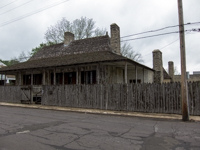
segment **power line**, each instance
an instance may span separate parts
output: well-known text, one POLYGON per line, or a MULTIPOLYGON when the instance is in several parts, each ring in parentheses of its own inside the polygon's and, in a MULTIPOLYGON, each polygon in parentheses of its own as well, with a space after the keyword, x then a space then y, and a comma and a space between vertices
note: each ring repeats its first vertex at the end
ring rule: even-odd
MULTIPOLYGON (((160 49, 160 50, 163 49, 168 46, 174 43, 180 39, 179 37, 178 39, 177 39, 172 42, 161 48, 160 49)), ((186 35, 190 33, 189 32, 187 33, 186 34, 186 35)))
POLYGON ((179 40, 179 38, 174 41, 161 48, 160 49, 160 50, 163 49, 168 46, 174 43, 179 40))
POLYGON ((34 0, 31 0, 27 2, 20 5, 9 10, 1 14, 0 15, 1 15, 5 14, 9 12, 22 6, 34 0))
POLYGON ((5 5, 0 7, 0 9, 5 7, 17 1, 17 0, 14 1, 9 3, 5 5))
MULTIPOLYGON (((121 38, 125 38, 138 35, 148 33, 160 31, 168 28, 171 28, 181 26, 179 25, 172 25, 174 26, 169 26, 158 29, 154 30, 147 31, 139 33, 129 35, 121 37, 121 38)), ((195 22, 193 23, 187 23, 182 25, 189 25, 200 24, 200 22, 195 22)))
POLYGON ((55 3, 50 5, 42 8, 30 13, 24 15, 17 18, 11 20, 3 23, 1 25, 0 23, 0 27, 2 27, 9 24, 17 21, 30 16, 43 11, 51 8, 58 5, 68 1, 70 0, 65 0, 57 3, 55 3))
POLYGON ((121 42, 129 41, 133 40, 137 40, 140 39, 153 37, 158 36, 170 34, 177 33, 179 33, 179 31, 174 31, 176 32, 171 32, 159 34, 148 36, 136 38, 132 39, 122 40, 121 42))
MULTIPOLYGON (((161 48, 160 49, 160 50, 163 49, 168 46, 178 41, 179 39, 180 38, 177 39, 174 41, 161 48)), ((185 35, 192 34, 197 34, 195 33, 188 33, 190 32, 186 33, 185 35)), ((199 31, 198 30, 200 29, 197 29, 198 33, 199 31)), ((194 30, 192 29, 192 31, 196 31, 194 30)))
MULTIPOLYGON (((180 31, 173 31, 175 32, 170 32, 159 34, 148 36, 131 39, 123 40, 121 42, 129 41, 133 40, 137 40, 140 39, 153 37, 158 36, 170 34, 176 33, 180 33, 180 31)), ((195 31, 200 32, 200 28, 196 29, 184 30, 186 31, 195 31)))

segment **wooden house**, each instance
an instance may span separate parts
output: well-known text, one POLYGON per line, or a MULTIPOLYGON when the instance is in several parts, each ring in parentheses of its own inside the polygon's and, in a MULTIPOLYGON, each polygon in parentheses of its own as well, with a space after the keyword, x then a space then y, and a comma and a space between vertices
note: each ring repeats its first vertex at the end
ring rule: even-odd
POLYGON ((125 83, 152 83, 154 79, 154 70, 148 67, 137 62, 127 58, 121 55, 120 50, 120 29, 117 24, 111 24, 111 38, 108 35, 78 40, 74 40, 74 35, 69 32, 65 32, 65 42, 49 46, 46 46, 29 59, 28 61, 14 65, 6 67, 0 69, 0 74, 11 75, 15 75, 16 79, 15 85, 55 85, 78 84, 102 84, 125 83))

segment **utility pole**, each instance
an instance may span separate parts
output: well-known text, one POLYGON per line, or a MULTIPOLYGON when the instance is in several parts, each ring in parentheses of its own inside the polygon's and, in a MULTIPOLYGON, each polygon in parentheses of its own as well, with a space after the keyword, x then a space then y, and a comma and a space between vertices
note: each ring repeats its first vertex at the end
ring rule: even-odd
POLYGON ((178 2, 178 6, 179 22, 179 28, 180 42, 180 46, 181 62, 181 90, 182 106, 182 120, 185 121, 189 121, 189 116, 188 99, 188 91, 186 77, 186 64, 185 47, 185 41, 184 28, 183 13, 182 0, 177 0, 178 2))

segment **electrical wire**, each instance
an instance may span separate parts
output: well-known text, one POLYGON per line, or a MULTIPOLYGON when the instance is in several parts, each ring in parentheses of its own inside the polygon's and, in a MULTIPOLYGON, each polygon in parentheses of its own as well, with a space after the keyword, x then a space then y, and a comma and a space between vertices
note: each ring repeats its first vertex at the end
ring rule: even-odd
MULTIPOLYGON (((163 49, 168 46, 178 41, 180 38, 179 38, 174 41, 161 48, 160 49, 160 50, 163 49)), ((190 32, 186 33, 185 35, 192 34, 198 34, 196 33, 188 33, 190 32)), ((198 32, 200 32, 198 30, 200 29, 197 29, 197 33, 198 32)), ((191 29, 193 30, 191 31, 196 31, 196 30, 191 29)))
POLYGON ((65 1, 61 1, 50 5, 37 10, 32 12, 19 17, 11 20, 3 23, 1 25, 0 23, 0 27, 2 27, 9 24, 17 21, 30 16, 43 11, 51 8, 63 3, 68 1, 70 0, 63 0, 65 1))
MULTIPOLYGON (((163 49, 168 46, 178 41, 180 38, 177 39, 172 42, 161 48, 160 49, 160 50, 163 49)), ((186 35, 190 34, 189 33, 189 32, 185 34, 186 35)))
MULTIPOLYGON (((148 36, 140 37, 132 39, 122 40, 121 42, 129 41, 133 40, 137 40, 140 39, 153 37, 158 36, 166 35, 170 34, 183 32, 184 31, 173 31, 175 32, 170 32, 159 34, 152 35, 148 36)), ((184 32, 188 31, 193 31, 200 32, 200 28, 196 29, 185 30, 184 32)))
POLYGON ((5 12, 0 14, 1 15, 5 14, 20 7, 26 4, 32 2, 30 1, 34 1, 35 0, 31 0, 27 2, 20 5, 9 10, 5 12))
POLYGON ((158 36, 170 34, 177 33, 179 33, 179 31, 173 31, 175 32, 171 32, 159 34, 148 36, 141 37, 132 39, 122 40, 121 42, 129 41, 133 40, 137 40, 140 39, 153 37, 158 36))
MULTIPOLYGON (((165 29, 170 28, 181 26, 183 26, 181 25, 172 25, 174 26, 169 26, 158 29, 154 30, 147 31, 139 33, 129 35, 121 37, 121 38, 125 38, 138 35, 143 34, 154 32, 160 31, 165 29)), ((194 22, 192 23, 188 23, 182 25, 188 25, 200 24, 200 22, 194 22)))
POLYGON ((174 41, 161 48, 160 49, 160 50, 163 49, 168 46, 178 41, 179 39, 180 38, 177 39, 174 41))
POLYGON ((0 9, 5 7, 17 1, 17 0, 14 1, 9 3, 5 5, 0 7, 0 9))
MULTIPOLYGON (((120 41, 121 42, 130 41, 131 40, 135 40, 143 38, 147 38, 151 37, 164 35, 169 34, 175 33, 179 33, 179 31, 174 31, 176 32, 171 32, 160 34, 153 35, 149 36, 141 37, 133 39, 131 39, 120 41)), ((188 31, 198 31, 200 28, 199 29, 195 29, 185 30, 185 32, 188 31)), ((103 39, 99 39, 98 41, 102 41, 105 40, 104 37, 103 39)), ((113 40, 117 41, 115 42, 118 42, 118 39, 117 38, 113 40)), ((89 44, 84 44, 84 46, 87 46, 91 44, 89 44)), ((81 40, 85 40, 83 39, 78 39, 81 40)), ((55 43, 58 44, 60 43, 55 43)), ((58 52, 60 52, 59 50, 58 52)), ((188 34, 188 33, 187 32, 187 34, 188 34)), ((62 42, 61 41, 61 43, 62 43, 62 42)))

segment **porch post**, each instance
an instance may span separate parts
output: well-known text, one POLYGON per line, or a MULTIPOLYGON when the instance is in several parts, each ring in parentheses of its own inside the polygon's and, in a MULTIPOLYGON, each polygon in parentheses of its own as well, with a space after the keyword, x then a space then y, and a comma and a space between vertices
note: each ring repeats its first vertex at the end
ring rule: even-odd
POLYGON ((30 99, 32 105, 33 103, 33 71, 31 71, 31 82, 30 95, 30 99))
POLYGON ((79 84, 79 68, 77 66, 76 75, 76 84, 79 84))
POLYGON ((54 80, 53 85, 56 85, 56 69, 54 67, 54 73, 53 71, 54 75, 54 80))
POLYGON ((3 81, 2 80, 3 80, 2 75, 1 73, 0 76, 1 74, 1 81, 3 85, 3 81))
POLYGON ((135 82, 137 85, 137 66, 135 64, 135 82))
POLYGON ((43 69, 43 75, 42 82, 43 80, 43 85, 46 85, 46 78, 45 73, 45 69, 43 69))
POLYGON ((145 83, 144 80, 145 80, 144 73, 145 71, 143 67, 143 83, 145 83))
POLYGON ((100 71, 100 65, 99 63, 96 67, 96 74, 97 84, 101 83, 99 82, 100 80, 99 81, 100 71))
POLYGON ((21 85, 21 72, 18 72, 18 77, 17 75, 18 79, 18 85, 21 85))
POLYGON ((79 66, 78 72, 79 70, 79 74, 78 78, 79 80, 79 84, 81 84, 81 68, 79 66))
POLYGON ((125 62, 125 69, 124 74, 125 84, 127 84, 127 62, 125 62))
POLYGON ((33 84, 33 71, 31 71, 31 87, 33 84))
POLYGON ((62 77, 63 81, 62 79, 62 85, 64 85, 65 81, 64 80, 65 78, 64 73, 64 69, 62 72, 62 77))
POLYGON ((50 70, 47 70, 48 77, 47 78, 47 85, 51 85, 51 77, 50 70))
POLYGON ((6 86, 6 73, 4 73, 4 77, 5 75, 4 80, 4 86, 6 86))

